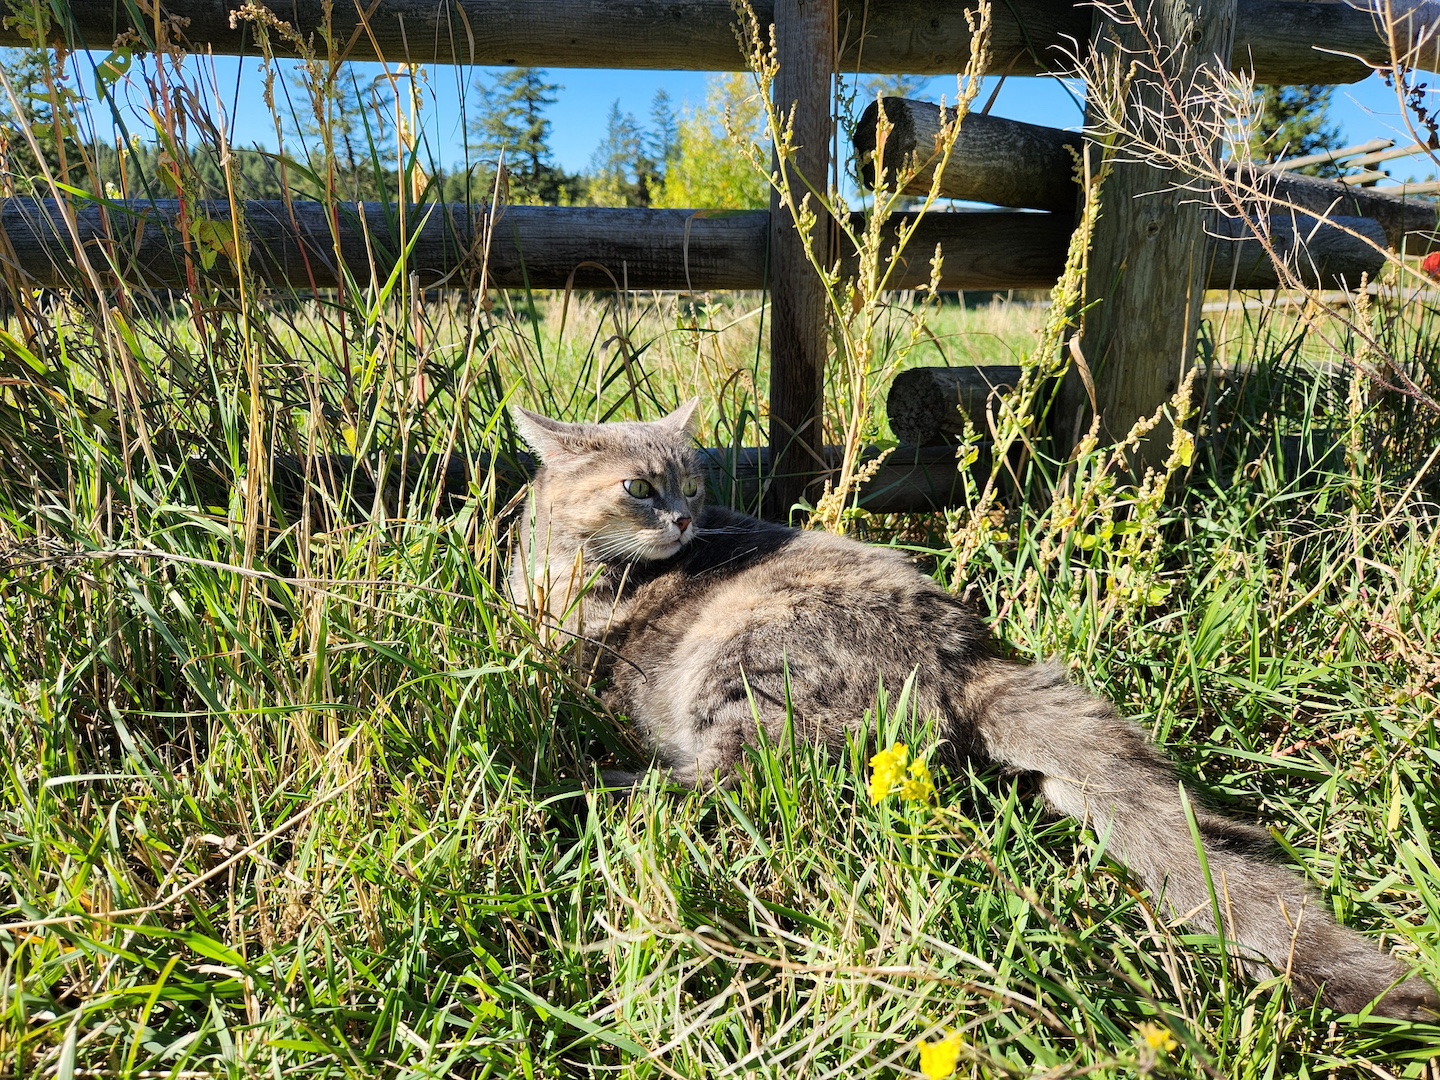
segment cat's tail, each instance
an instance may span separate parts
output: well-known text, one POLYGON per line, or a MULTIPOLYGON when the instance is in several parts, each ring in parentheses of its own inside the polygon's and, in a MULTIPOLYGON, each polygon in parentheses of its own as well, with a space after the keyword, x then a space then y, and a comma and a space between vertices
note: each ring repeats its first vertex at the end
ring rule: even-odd
MULTIPOLYGON (((994 660, 973 673, 965 689, 976 736, 992 760, 1015 770, 1039 774, 1043 795, 1053 809, 1089 823, 1111 852, 1177 916, 1214 930, 1212 892, 1201 866, 1174 770, 1136 726, 1118 717, 1110 704, 1071 684, 1056 665, 1024 667, 994 660)), ((1266 859, 1271 842, 1266 833, 1213 814, 1191 800, 1227 942, 1252 970, 1289 972, 1303 997, 1318 995, 1327 1006, 1352 1013, 1375 1001, 1374 1013, 1402 1019, 1440 1018, 1440 993, 1362 935, 1339 925, 1297 874, 1266 859)))

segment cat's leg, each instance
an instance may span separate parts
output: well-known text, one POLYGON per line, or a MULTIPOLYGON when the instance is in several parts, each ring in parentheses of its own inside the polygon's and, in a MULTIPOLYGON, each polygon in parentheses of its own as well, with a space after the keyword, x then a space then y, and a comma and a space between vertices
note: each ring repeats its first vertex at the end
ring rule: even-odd
POLYGON ((1376 1013, 1410 1020, 1440 1016, 1440 994, 1365 937, 1336 923, 1322 902, 1297 874, 1267 860, 1268 835, 1192 805, 1217 899, 1215 904, 1198 858, 1175 771, 1136 726, 1118 717, 1110 704, 1069 683, 1061 669, 1052 665, 1021 667, 996 661, 980 667, 967 682, 966 694, 980 743, 995 761, 1016 770, 1039 774, 1043 796, 1054 809, 1088 823, 1120 860, 1177 915, 1213 929, 1213 909, 1218 905, 1225 937, 1243 957, 1292 974, 1301 990, 1342 1011, 1357 1011, 1377 998, 1376 1013))
POLYGON ((671 699, 664 721, 651 730, 661 761, 675 782, 693 788, 722 786, 733 781, 736 769, 743 759, 746 746, 755 743, 762 728, 774 739, 784 729, 787 713, 786 694, 787 668, 783 660, 763 661, 755 659, 753 651, 740 647, 733 655, 707 671, 697 668, 702 674, 671 699), (750 657, 748 664, 737 657, 750 657))

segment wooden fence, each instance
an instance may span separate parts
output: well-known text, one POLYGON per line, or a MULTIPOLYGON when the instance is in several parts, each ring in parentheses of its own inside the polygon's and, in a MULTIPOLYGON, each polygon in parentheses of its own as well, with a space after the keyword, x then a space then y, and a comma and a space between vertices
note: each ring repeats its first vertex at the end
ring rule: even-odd
MULTIPOLYGON (((333 4, 327 30, 345 60, 539 67, 721 71, 745 70, 734 29, 735 13, 731 0, 626 0, 622 4, 571 0, 386 0, 333 4)), ((1372 15, 1343 3, 1312 0, 1238 0, 1231 57, 1261 83, 1353 83, 1392 60, 1372 15)), ((972 42, 963 4, 916 0, 838 0, 833 9, 836 71, 950 75, 965 68, 972 42)), ((1066 70, 1073 50, 1091 36, 1095 8, 1062 0, 1008 0, 993 5, 990 70, 1018 76, 1066 70)), ((149 42, 154 28, 148 6, 74 0, 57 6, 49 45, 106 50, 126 30, 149 42)), ((164 12, 184 19, 184 43, 220 54, 257 54, 253 30, 229 15, 239 0, 173 0, 164 12)), ((306 36, 326 29, 326 0, 278 0, 265 6, 306 36)), ((782 3, 760 0, 751 5, 762 27, 788 17, 782 3)), ((19 22, 0 26, 0 46, 27 46, 19 22)), ((272 35, 272 45, 281 56, 294 53, 284 40, 272 35)))
MULTIPOLYGON (((782 514, 828 466, 820 428, 826 314, 824 295, 777 200, 768 213, 565 208, 429 206, 408 214, 409 268, 426 287, 704 290, 769 288, 772 299, 770 449, 752 464, 770 470, 768 507, 782 514)), ((736 70, 744 67, 731 0, 504 0, 385 0, 329 6, 322 0, 290 0, 271 7, 305 39, 332 41, 336 59, 570 67, 736 70)), ((1274 265, 1241 224, 1204 231, 1199 214, 1145 165, 1118 167, 1106 191, 1112 207, 1095 239, 1095 265, 1128 267, 1125 277, 1091 274, 1103 314, 1091 320, 1103 353, 1099 405, 1122 426, 1164 399, 1188 357, 1205 287, 1267 288, 1278 285, 1274 265), (1157 374, 1156 356, 1176 358, 1157 374)), ((927 216, 896 287, 908 289, 928 280, 930 254, 943 250, 945 289, 1045 288, 1061 270, 1077 199, 1068 162, 1081 137, 976 115, 966 119, 956 161, 941 182, 944 194, 1044 212, 946 213, 927 216)), ((917 0, 762 0, 753 6, 761 25, 774 24, 781 69, 774 90, 781 111, 794 110, 799 175, 823 190, 830 172, 834 72, 954 73, 968 62, 972 36, 962 7, 917 0)), ((1391 62, 1391 46, 1372 15, 1344 3, 1290 0, 1180 0, 1150 0, 1149 12, 1168 39, 1190 43, 1166 59, 1182 84, 1201 63, 1219 60, 1266 83, 1344 83, 1391 62)), ((78 262, 97 274, 184 287, 197 253, 186 250, 175 204, 16 200, 0 207, 11 272, 48 286, 74 281, 78 262)), ((1374 244, 1417 250, 1435 245, 1434 208, 1347 189, 1341 196, 1319 182, 1277 178, 1290 200, 1330 219, 1275 218, 1265 231, 1306 282, 1352 285, 1383 262, 1374 244)), ((390 272, 402 247, 399 224, 384 207, 343 207, 335 219, 320 204, 247 203, 243 215, 252 267, 267 281, 303 289, 332 287, 343 273, 390 272)), ((989 70, 1019 75, 1068 70, 1083 42, 1104 55, 1136 47, 1133 31, 1090 5, 1058 0, 1009 0, 994 5, 989 70)), ((139 6, 75 0, 56 6, 50 45, 107 49, 122 32, 148 43, 157 11, 137 19, 139 6)), ((253 28, 217 0, 176 0, 163 9, 187 48, 254 55, 253 28)), ((939 111, 920 103, 894 103, 899 127, 886 152, 924 151, 939 111)), ((228 204, 186 208, 222 223, 231 219, 228 204)), ((815 241, 843 260, 835 230, 820 229, 815 241)), ((862 154, 874 150, 873 116, 856 137, 862 154)), ((17 26, 2 26, 0 45, 23 45, 17 26)), ((270 47, 285 51, 283 36, 270 34, 270 47)))
MULTIPOLYGON (((486 207, 440 204, 420 208, 408 225, 405 266, 423 288, 692 291, 765 289, 772 217, 766 210, 711 215, 682 210, 508 207, 492 215, 486 207)), ((82 284, 73 260, 77 245, 100 280, 126 279, 158 288, 185 289, 201 255, 193 238, 186 240, 179 201, 74 205, 53 200, 16 197, 0 202, 0 228, 30 283, 55 288, 82 284)), ((394 271, 402 252, 394 212, 382 206, 342 204, 334 218, 322 204, 250 201, 241 210, 250 270, 270 285, 315 290, 394 271)), ((929 284, 931 256, 938 245, 944 253, 942 290, 1045 289, 1054 284, 1062 269, 1073 223, 1073 215, 975 211, 929 214, 923 218, 891 284, 898 291, 929 284)), ((1300 260, 1296 267, 1309 283, 1324 288, 1377 271, 1383 258, 1366 239, 1384 245, 1384 228, 1366 217, 1332 217, 1325 220, 1275 218, 1271 241, 1300 260)), ((1223 223, 1233 235, 1216 237, 1205 269, 1210 288, 1278 288, 1275 266, 1261 246, 1239 223, 1223 223)), ((184 219, 217 222, 229 236, 233 218, 229 202, 184 204, 184 219)), ((214 253, 210 279, 234 280, 236 268, 227 255, 214 253)), ((897 214, 888 225, 892 235, 909 217, 897 214)), ((855 252, 842 253, 842 266, 854 269, 855 252)))

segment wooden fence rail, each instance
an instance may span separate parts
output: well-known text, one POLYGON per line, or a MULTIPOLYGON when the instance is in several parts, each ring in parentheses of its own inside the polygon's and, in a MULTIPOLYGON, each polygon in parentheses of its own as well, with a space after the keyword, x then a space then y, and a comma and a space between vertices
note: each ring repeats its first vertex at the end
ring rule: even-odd
MULTIPOLYGON (((1074 178, 1075 163, 1084 143, 1082 134, 975 113, 964 118, 951 155, 941 176, 940 193, 944 197, 1068 213, 1075 207, 1078 191, 1074 178)), ((1388 247, 1415 255, 1440 248, 1435 201, 1403 197, 1279 170, 1259 171, 1245 165, 1244 184, 1258 189, 1266 196, 1314 215, 1372 218, 1381 226, 1388 247)), ((887 97, 882 103, 892 128, 886 140, 884 166, 893 177, 906 160, 916 156, 922 162, 932 157, 943 119, 938 104, 887 97)), ((874 159, 879 104, 873 103, 861 115, 852 140, 867 183, 874 182, 874 159)), ((934 166, 920 170, 904 190, 917 195, 929 192, 934 166)))
MULTIPOLYGON (((624 3, 598 3, 588 0, 388 0, 376 5, 352 1, 334 4, 327 28, 343 59, 418 63, 730 71, 745 67, 734 33, 732 0, 628 0, 624 3)), ((1262 83, 1348 83, 1366 77, 1372 65, 1389 66, 1391 53, 1371 14, 1342 3, 1311 0, 1242 0, 1237 11, 1232 60, 1262 83)), ((971 39, 962 4, 938 4, 930 0, 839 0, 839 71, 951 75, 967 66, 971 39)), ((1067 56, 1090 37, 1094 8, 1061 0, 1008 0, 994 5, 990 53, 992 70, 1021 76, 1068 69, 1067 56)), ((68 25, 56 19, 50 44, 108 50, 120 34, 130 30, 149 41, 154 26, 140 6, 104 0, 70 0, 68 25)), ((184 44, 220 54, 257 54, 254 27, 242 19, 232 20, 233 0, 172 0, 163 10, 185 20, 184 44)), ((276 0, 266 6, 306 37, 327 30, 326 0, 276 0)), ((26 46, 17 25, 0 25, 0 46, 26 46)), ((774 21, 774 0, 758 0, 752 5, 762 28, 774 21)), ((290 45, 272 33, 271 44, 280 55, 294 55, 290 45)))
MULTIPOLYGON (((424 288, 632 289, 673 291, 758 290, 767 287, 768 212, 733 212, 509 206, 492 218, 483 207, 442 204, 408 210, 413 231, 406 266, 424 288)), ((188 288, 203 256, 215 258, 208 274, 226 283, 235 277, 231 254, 185 241, 180 202, 170 201, 70 205, 51 200, 13 198, 0 202, 0 265, 21 284, 44 287, 84 285, 75 257, 76 243, 102 279, 124 278, 158 288, 188 288)), ((343 204, 333 218, 320 203, 246 202, 244 240, 251 269, 267 284, 301 290, 336 287, 344 278, 338 267, 357 280, 390 276, 402 246, 394 215, 383 207, 343 204)), ((928 214, 898 264, 891 288, 908 291, 929 283, 931 258, 938 244, 943 256, 941 289, 1046 289, 1061 272, 1073 222, 1068 214, 978 211, 928 214)), ((1324 222, 1278 216, 1265 223, 1273 245, 1307 282, 1320 286, 1357 285, 1363 272, 1373 276, 1384 260, 1372 245, 1386 242, 1380 226, 1366 219, 1338 218, 1324 222)), ((1274 265, 1241 221, 1216 227, 1206 277, 1211 288, 1264 289, 1280 284, 1274 265)), ((232 223, 227 202, 188 204, 188 218, 232 223)))
MULTIPOLYGON (((778 212, 673 211, 513 207, 492 215, 483 207, 448 205, 408 208, 403 230, 390 207, 251 202, 235 223, 228 205, 7 199, 0 202, 0 271, 8 284, 101 286, 122 276, 160 288, 188 288, 201 272, 225 281, 242 261, 269 284, 304 292, 405 270, 430 287, 679 290, 770 289, 773 404, 770 419, 771 512, 779 514, 826 463, 817 420, 823 385, 824 304, 778 212), (196 215, 228 229, 193 228, 196 215)), ((1268 179, 1278 196, 1329 221, 1294 215, 1216 221, 1202 213, 1190 188, 1205 179, 1158 171, 1120 154, 1093 243, 1084 346, 1095 375, 1101 412, 1121 429, 1165 399, 1192 355, 1203 288, 1275 288, 1283 276, 1251 233, 1259 234, 1300 282, 1352 287, 1381 268, 1384 246, 1437 247, 1433 210, 1350 189, 1341 194, 1286 175, 1268 179)), ((247 55, 313 50, 328 59, 510 66, 743 70, 733 0, 350 0, 275 0, 267 9, 290 26, 269 28, 229 0, 176 0, 162 7, 99 0, 64 0, 51 6, 51 46, 108 50, 122 34, 154 47, 157 26, 169 27, 164 47, 247 55)), ((1388 0, 1146 0, 1138 5, 1160 37, 1155 72, 1132 80, 1126 106, 1137 123, 1160 113, 1161 77, 1187 102, 1191 84, 1210 68, 1228 66, 1264 83, 1337 85, 1393 65, 1392 46, 1415 68, 1440 68, 1436 37, 1415 17, 1380 32, 1388 0)), ((926 284, 937 247, 943 256, 942 289, 1049 288, 1061 271, 1073 219, 1072 136, 969 117, 955 176, 945 176, 946 194, 1046 211, 932 214, 925 219, 890 282, 898 290, 926 284)), ((773 104, 792 120, 799 150, 790 164, 821 190, 828 176, 831 86, 835 72, 946 74, 966 68, 972 41, 964 5, 907 0, 752 0, 760 27, 773 26, 782 61, 773 104)), ((1087 54, 1124 61, 1143 52, 1139 27, 1088 0, 1007 0, 994 4, 988 68, 1013 75, 1076 71, 1087 54)), ((924 154, 924 107, 911 104, 914 148, 924 154)), ((0 45, 24 45, 18 26, 0 21, 0 45)))

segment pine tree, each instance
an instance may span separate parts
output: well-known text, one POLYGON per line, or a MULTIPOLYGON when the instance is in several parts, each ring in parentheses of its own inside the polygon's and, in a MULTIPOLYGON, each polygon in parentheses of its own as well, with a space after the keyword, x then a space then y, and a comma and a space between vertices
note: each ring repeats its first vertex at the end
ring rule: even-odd
POLYGON ((556 204, 566 196, 574 181, 553 163, 549 142, 551 125, 544 111, 556 102, 562 85, 546 82, 542 71, 535 68, 514 68, 502 72, 487 84, 478 86, 481 98, 479 114, 469 128, 469 148, 484 160, 484 171, 493 177, 496 164, 503 158, 507 167, 510 201, 518 203, 556 204))
POLYGON ((339 194, 348 199, 374 199, 386 188, 384 174, 394 158, 393 133, 396 103, 390 86, 372 81, 362 84, 351 63, 342 64, 324 84, 317 87, 304 66, 297 66, 290 80, 291 115, 289 125, 301 144, 303 157, 313 170, 322 175, 326 128, 333 148, 339 194), (317 91, 320 96, 321 115, 317 116, 317 91))
POLYGON ((645 136, 632 114, 622 113, 618 99, 612 105, 607 124, 606 134, 592 156, 590 167, 589 197, 592 204, 602 206, 648 206, 648 178, 654 169, 644 151, 645 136))
MULTIPOLYGON (((0 49, 0 119, 0 186, 0 195, 29 192, 41 169, 25 133, 30 134, 52 174, 58 173, 60 164, 60 138, 70 147, 72 141, 64 125, 57 125, 49 90, 54 83, 63 105, 68 87, 56 80, 63 76, 63 68, 58 72, 52 64, 47 50, 32 48, 0 49), (18 104, 18 109, 11 103, 11 93, 18 104)), ((73 150, 66 158, 74 158, 73 150)))
POLYGON ((678 150, 679 136, 679 119, 668 94, 663 88, 658 90, 652 101, 650 118, 651 127, 645 138, 647 155, 656 165, 658 173, 662 174, 666 166, 674 157, 678 150))
MULTIPOLYGON (((1329 110, 1334 91, 1334 87, 1322 85, 1301 85, 1297 86, 1262 86, 1255 90, 1253 118, 1246 136, 1250 160, 1268 161, 1305 156, 1337 147, 1341 136, 1338 127, 1330 121, 1329 110)), ((1302 168, 1298 171, 1316 175, 1337 175, 1335 166, 1327 164, 1302 168)))

